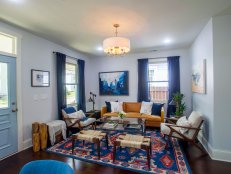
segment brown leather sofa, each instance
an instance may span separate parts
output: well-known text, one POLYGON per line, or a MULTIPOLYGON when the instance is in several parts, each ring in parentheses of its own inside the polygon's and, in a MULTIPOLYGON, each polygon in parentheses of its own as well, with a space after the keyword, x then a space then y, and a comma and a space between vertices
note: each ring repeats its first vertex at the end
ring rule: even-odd
MULTIPOLYGON (((123 102, 123 110, 126 114, 125 117, 138 118, 145 118, 146 120, 146 126, 156 127, 160 127, 160 123, 163 123, 164 121, 164 110, 162 107, 161 112, 161 116, 154 115, 142 114, 140 112, 141 107, 141 103, 135 102, 123 102)), ((118 116, 118 113, 115 113, 107 112, 107 110, 106 106, 103 106, 101 109, 101 117, 107 117, 111 116, 115 117, 118 116)))

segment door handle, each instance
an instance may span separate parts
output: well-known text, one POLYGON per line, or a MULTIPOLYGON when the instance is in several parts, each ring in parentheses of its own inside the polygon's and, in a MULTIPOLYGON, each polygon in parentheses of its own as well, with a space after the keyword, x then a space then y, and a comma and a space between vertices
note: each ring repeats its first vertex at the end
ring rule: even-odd
POLYGON ((12 109, 12 112, 17 112, 18 111, 17 107, 16 109, 12 109))

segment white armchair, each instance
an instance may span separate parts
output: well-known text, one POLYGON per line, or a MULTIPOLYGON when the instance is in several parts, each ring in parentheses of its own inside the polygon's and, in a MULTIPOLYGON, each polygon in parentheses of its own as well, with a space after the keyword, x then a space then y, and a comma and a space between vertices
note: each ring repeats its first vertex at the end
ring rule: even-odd
POLYGON ((203 152, 203 148, 199 146, 196 142, 196 138, 198 134, 201 129, 200 128, 203 122, 203 120, 202 116, 198 113, 194 111, 193 111, 188 118, 187 120, 186 117, 182 118, 179 119, 176 124, 166 123, 161 123, 161 133, 165 135, 163 136, 168 136, 168 140, 167 140, 165 148, 169 147, 168 146, 169 137, 173 137, 177 138, 190 142, 198 148, 203 152))

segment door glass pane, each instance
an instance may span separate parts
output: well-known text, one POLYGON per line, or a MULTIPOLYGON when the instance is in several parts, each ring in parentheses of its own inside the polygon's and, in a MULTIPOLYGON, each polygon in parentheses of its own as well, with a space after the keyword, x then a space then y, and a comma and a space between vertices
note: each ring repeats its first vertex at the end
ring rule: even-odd
POLYGON ((78 102, 76 100, 77 92, 77 85, 66 85, 66 97, 67 105, 74 105, 78 102))
POLYGON ((7 71, 7 63, 1 63, 0 61, 0 109, 3 108, 7 108, 8 106, 8 81, 7 76, 8 78, 7 71))

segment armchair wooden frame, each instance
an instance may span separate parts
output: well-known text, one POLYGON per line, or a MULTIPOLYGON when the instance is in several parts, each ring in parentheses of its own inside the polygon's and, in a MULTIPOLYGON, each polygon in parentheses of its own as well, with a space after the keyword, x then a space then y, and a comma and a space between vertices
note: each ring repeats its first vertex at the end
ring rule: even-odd
MULTIPOLYGON (((200 128, 204 121, 203 119, 197 128, 192 127, 180 126, 174 124, 168 124, 164 125, 168 127, 169 129, 170 127, 170 131, 169 135, 165 135, 163 136, 168 136, 168 139, 166 143, 165 148, 167 148, 168 147, 169 137, 179 138, 179 137, 174 136, 173 133, 179 134, 178 135, 183 138, 181 138, 179 139, 183 139, 182 140, 190 142, 203 152, 204 152, 203 148, 198 145, 196 141, 197 137, 198 134, 201 129, 202 128, 200 128), (192 138, 189 138, 174 128, 176 128, 176 127, 180 128, 184 128, 190 130, 195 130, 194 135, 193 134, 192 138)), ((167 120, 171 123, 171 120, 167 119, 165 120, 167 120)))
MULTIPOLYGON (((81 126, 80 121, 82 120, 75 118, 68 118, 63 115, 65 114, 62 114, 63 118, 64 122, 65 121, 67 129, 68 134, 69 132, 73 133, 72 130, 78 128, 81 130, 85 127, 89 126, 90 125, 91 125, 93 130, 97 129, 96 128, 96 126, 95 122, 94 122, 90 124, 85 126, 81 126), (72 123, 68 125, 67 123, 68 120, 72 123), (73 123, 69 120, 75 120, 73 123), (78 127, 74 127, 77 123, 78 127)), ((93 113, 85 113, 86 116, 90 118, 95 114, 93 113)))

